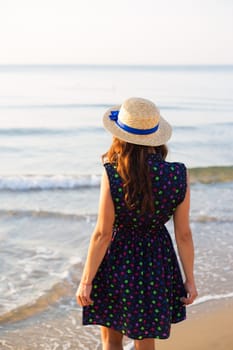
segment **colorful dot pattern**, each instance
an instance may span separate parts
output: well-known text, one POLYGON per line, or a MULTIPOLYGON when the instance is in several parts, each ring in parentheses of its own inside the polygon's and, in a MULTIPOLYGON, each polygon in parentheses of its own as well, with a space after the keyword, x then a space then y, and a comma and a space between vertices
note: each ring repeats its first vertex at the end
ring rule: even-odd
POLYGON ((179 322, 186 318, 186 310, 179 298, 186 295, 180 269, 172 241, 165 224, 171 217, 178 204, 182 202, 185 196, 186 188, 186 169, 183 163, 170 163, 162 160, 160 154, 152 154, 148 157, 155 209, 154 214, 140 214, 139 207, 129 210, 125 204, 123 191, 122 180, 113 165, 106 163, 105 167, 109 178, 111 192, 115 208, 115 219, 112 240, 93 282, 92 298, 95 304, 83 308, 83 325, 96 324, 106 326, 118 331, 132 339, 155 338, 164 339, 169 337, 171 324, 179 322))

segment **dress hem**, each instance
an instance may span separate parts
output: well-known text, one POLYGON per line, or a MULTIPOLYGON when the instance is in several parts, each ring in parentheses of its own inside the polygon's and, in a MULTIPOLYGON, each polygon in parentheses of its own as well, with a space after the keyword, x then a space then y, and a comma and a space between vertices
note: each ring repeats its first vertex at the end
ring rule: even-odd
MULTIPOLYGON (((128 334, 124 329, 113 326, 106 325, 104 322, 99 322, 92 322, 84 323, 83 321, 83 326, 91 326, 89 325, 98 326, 104 326, 104 327, 112 329, 121 333, 125 336, 129 338, 129 339, 140 340, 149 338, 158 339, 164 340, 169 338, 170 336, 170 332, 166 336, 151 334, 147 334, 135 336, 128 334)), ((185 318, 178 319, 174 321, 171 322, 171 324, 175 324, 183 321, 186 320, 186 316, 185 318)))

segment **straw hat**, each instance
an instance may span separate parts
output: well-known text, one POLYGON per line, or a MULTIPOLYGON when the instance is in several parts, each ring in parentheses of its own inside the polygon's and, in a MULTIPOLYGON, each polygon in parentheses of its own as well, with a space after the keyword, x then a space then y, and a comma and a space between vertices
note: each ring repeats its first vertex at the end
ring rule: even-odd
POLYGON ((172 129, 170 125, 160 114, 159 110, 153 102, 142 98, 129 98, 120 105, 115 106, 107 110, 103 118, 104 127, 116 137, 124 141, 135 144, 150 146, 158 146, 166 143, 169 139, 171 137, 172 129))

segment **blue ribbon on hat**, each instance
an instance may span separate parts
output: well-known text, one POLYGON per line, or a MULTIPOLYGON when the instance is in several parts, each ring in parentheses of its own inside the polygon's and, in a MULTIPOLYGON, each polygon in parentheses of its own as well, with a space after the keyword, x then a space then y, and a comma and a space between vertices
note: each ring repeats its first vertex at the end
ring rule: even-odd
POLYGON ((116 121, 118 120, 118 116, 119 112, 118 110, 114 111, 111 111, 111 113, 109 117, 111 120, 116 121))
POLYGON ((109 118, 113 121, 122 129, 130 133, 140 135, 146 135, 151 134, 158 130, 159 126, 159 124, 158 123, 155 127, 148 129, 141 129, 133 128, 123 123, 119 120, 118 119, 119 111, 111 111, 111 113, 109 116, 109 118))

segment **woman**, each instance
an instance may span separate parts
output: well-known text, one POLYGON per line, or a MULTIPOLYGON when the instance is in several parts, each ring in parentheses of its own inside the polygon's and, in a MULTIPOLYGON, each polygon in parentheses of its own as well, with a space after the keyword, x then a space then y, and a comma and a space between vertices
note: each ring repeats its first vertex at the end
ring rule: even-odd
POLYGON ((184 320, 186 316, 185 306, 192 303, 197 295, 193 273, 194 255, 192 236, 189 224, 190 189, 184 164, 166 162, 167 149, 165 145, 171 135, 171 127, 161 116, 156 106, 149 100, 138 98, 130 98, 120 106, 115 106, 106 112, 103 120, 105 128, 113 134, 113 142, 109 150, 103 157, 105 170, 102 177, 98 219, 91 240, 83 273, 76 295, 78 304, 83 307, 83 325, 96 324, 101 325, 103 350, 122 350, 123 335, 133 339, 136 350, 155 350, 154 338, 165 339, 169 337, 171 324, 184 320), (185 278, 184 283, 170 236, 164 224, 173 216, 176 242, 185 278))

